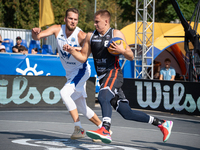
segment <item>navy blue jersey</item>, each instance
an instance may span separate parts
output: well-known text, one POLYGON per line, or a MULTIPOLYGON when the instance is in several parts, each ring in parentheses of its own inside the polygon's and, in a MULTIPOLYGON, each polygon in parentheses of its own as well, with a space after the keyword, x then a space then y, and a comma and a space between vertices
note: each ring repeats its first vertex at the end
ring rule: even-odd
POLYGON ((107 49, 107 46, 109 42, 113 37, 113 33, 114 29, 112 28, 111 28, 102 36, 100 35, 97 30, 94 31, 92 35, 90 40, 91 44, 91 49, 94 61, 96 71, 98 76, 102 75, 106 73, 112 69, 120 69, 119 62, 119 56, 115 56, 109 53, 107 49))

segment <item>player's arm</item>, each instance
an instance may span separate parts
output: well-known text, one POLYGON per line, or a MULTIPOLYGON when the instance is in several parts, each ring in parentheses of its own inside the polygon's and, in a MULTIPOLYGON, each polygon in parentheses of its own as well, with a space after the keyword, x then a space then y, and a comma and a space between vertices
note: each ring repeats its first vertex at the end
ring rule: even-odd
POLYGON ((84 63, 87 59, 89 56, 91 52, 90 39, 90 38, 92 34, 93 33, 88 33, 84 41, 83 47, 82 47, 81 51, 77 51, 75 47, 72 47, 66 44, 67 45, 64 45, 63 49, 67 51, 73 55, 73 57, 82 63, 84 63))
POLYGON ((121 31, 117 30, 114 30, 114 37, 119 37, 123 39, 125 41, 126 45, 126 49, 125 50, 122 43, 119 45, 118 45, 114 43, 112 43, 116 45, 114 45, 115 47, 115 51, 121 53, 123 55, 124 55, 125 58, 129 60, 133 60, 134 59, 134 55, 131 49, 127 43, 124 35, 121 31))
POLYGON ((32 38, 35 40, 40 40, 40 39, 54 34, 56 38, 61 28, 61 25, 54 25, 52 26, 47 29, 42 31, 40 28, 33 28, 32 31, 32 38))
POLYGON ((81 31, 78 33, 78 39, 79 45, 82 47, 74 47, 76 50, 80 52, 84 43, 85 39, 87 34, 85 32, 81 31))
POLYGON ((78 33, 78 41, 81 47, 83 47, 84 42, 87 34, 85 32, 81 31, 78 33))

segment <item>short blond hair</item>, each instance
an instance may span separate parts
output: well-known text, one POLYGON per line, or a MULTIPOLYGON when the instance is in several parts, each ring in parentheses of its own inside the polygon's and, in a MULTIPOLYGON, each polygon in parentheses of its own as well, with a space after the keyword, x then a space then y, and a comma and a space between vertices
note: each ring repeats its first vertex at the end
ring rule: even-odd
POLYGON ((79 13, 78 9, 74 8, 70 8, 66 10, 66 17, 67 17, 69 12, 72 12, 78 14, 79 17, 79 13))
POLYGON ((109 19, 109 23, 111 19, 111 15, 109 11, 104 9, 103 9, 101 10, 100 10, 95 13, 95 17, 98 15, 102 16, 100 17, 105 17, 109 19))

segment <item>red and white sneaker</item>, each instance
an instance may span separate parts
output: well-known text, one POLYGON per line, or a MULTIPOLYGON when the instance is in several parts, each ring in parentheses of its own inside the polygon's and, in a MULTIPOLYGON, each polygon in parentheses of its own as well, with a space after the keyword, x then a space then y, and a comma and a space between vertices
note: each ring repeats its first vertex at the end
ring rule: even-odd
POLYGON ((104 128, 106 127, 101 127, 101 128, 95 131, 93 130, 89 130, 86 132, 87 136, 93 139, 100 139, 103 143, 107 143, 107 144, 112 142, 111 135, 110 137, 110 132, 109 132, 104 128))
MULTIPOLYGON (((103 142, 99 139, 92 139, 93 142, 103 142)), ((110 130, 109 131, 111 136, 113 132, 110 130)))
POLYGON ((171 134, 171 130, 173 126, 173 122, 172 121, 168 121, 164 120, 165 122, 160 125, 158 125, 158 126, 163 134, 163 142, 166 142, 170 136, 171 134))

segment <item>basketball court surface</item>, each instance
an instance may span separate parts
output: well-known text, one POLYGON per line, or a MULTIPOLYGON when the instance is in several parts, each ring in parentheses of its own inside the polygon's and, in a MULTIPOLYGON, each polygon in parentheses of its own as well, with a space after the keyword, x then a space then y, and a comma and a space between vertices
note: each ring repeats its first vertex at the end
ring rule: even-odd
MULTIPOLYGON (((101 142, 94 142, 88 137, 77 140, 71 140, 70 137, 74 129, 74 125, 71 116, 67 110, 57 110, 53 107, 52 109, 32 110, 23 109, 19 110, 0 110, 0 150, 200 150, 200 117, 196 116, 180 115, 160 112, 141 110, 151 115, 159 118, 173 121, 174 123, 171 136, 166 143, 163 143, 162 138, 162 134, 158 128, 149 124, 125 120, 114 110, 113 110, 111 131, 113 131, 112 138, 113 141, 109 144, 105 144, 101 142)), ((80 117, 82 125, 85 130, 95 130, 97 127, 80 114, 80 117)), ((99 107, 95 107, 94 110, 101 120, 101 111, 99 107)))

